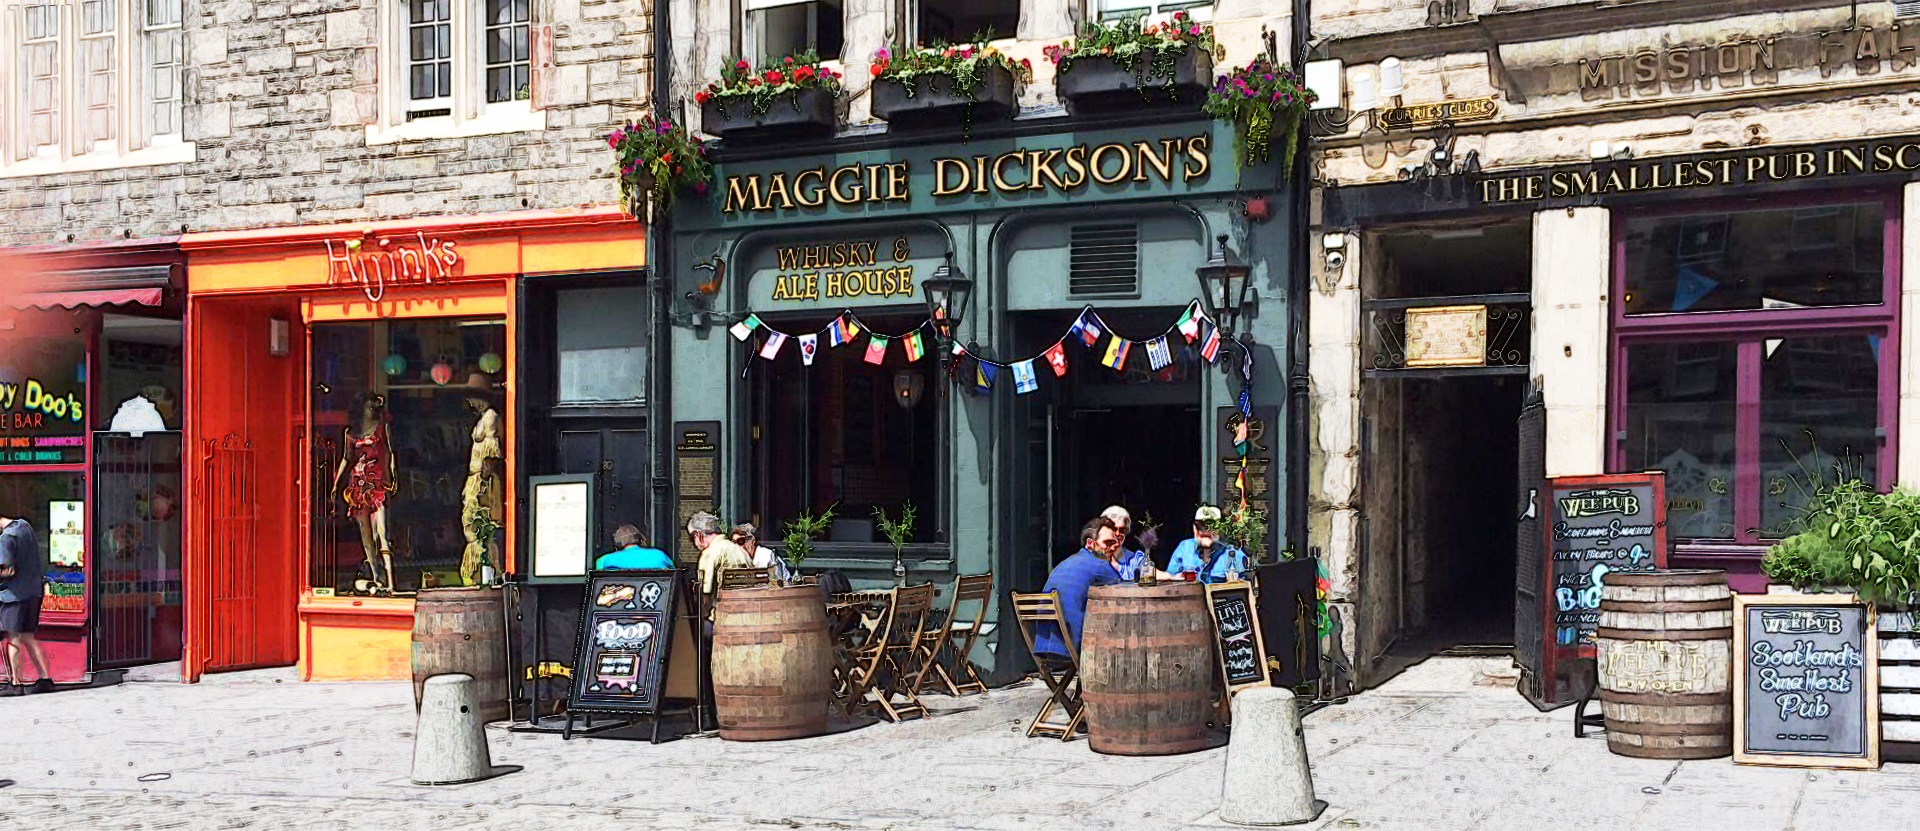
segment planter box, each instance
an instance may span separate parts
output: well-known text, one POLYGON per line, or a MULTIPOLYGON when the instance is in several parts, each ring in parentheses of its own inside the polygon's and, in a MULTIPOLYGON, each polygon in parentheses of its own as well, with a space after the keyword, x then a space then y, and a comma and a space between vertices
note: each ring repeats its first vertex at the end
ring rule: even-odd
POLYGON ((1149 58, 1131 72, 1109 57, 1075 58, 1069 70, 1056 75, 1057 92, 1071 114, 1104 113, 1148 107, 1181 107, 1197 109, 1206 99, 1214 79, 1211 55, 1189 47, 1174 60, 1172 77, 1156 73, 1149 58))
POLYGON ((1913 612, 1881 610, 1877 616, 1882 747, 1883 760, 1902 762, 1920 761, 1920 683, 1915 679, 1920 679, 1920 621, 1913 612))
POLYGON ((991 68, 970 97, 955 92, 951 75, 931 75, 918 78, 912 89, 898 79, 878 79, 873 83, 872 113, 897 129, 934 129, 971 126, 978 123, 1010 120, 1018 109, 1013 75, 1002 67, 991 68))
POLYGON ((708 101, 702 108, 702 124, 704 131, 730 141, 753 141, 774 138, 785 139, 832 136, 836 124, 835 101, 831 92, 823 88, 810 88, 789 93, 775 100, 768 110, 757 115, 752 113, 750 103, 743 99, 732 101, 723 107, 718 99, 708 101))

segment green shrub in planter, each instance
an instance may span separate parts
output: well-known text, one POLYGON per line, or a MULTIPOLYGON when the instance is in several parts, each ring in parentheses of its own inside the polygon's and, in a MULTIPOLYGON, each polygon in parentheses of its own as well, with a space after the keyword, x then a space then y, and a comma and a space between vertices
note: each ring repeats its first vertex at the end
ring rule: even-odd
POLYGON ((1851 586, 1866 600, 1885 607, 1912 606, 1920 589, 1920 492, 1902 488, 1883 494, 1856 479, 1817 486, 1795 527, 1798 532, 1773 546, 1762 561, 1762 569, 1773 580, 1798 587, 1851 586))

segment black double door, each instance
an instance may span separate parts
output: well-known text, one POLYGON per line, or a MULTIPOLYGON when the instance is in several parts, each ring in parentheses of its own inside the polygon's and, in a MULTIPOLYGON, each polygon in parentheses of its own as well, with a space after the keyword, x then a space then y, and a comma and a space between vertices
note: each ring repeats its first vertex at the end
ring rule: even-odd
POLYGON ((557 416, 552 419, 553 451, 561 474, 596 474, 598 521, 594 541, 597 550, 611 550, 613 530, 624 524, 633 524, 647 530, 656 546, 673 535, 648 526, 651 502, 648 496, 649 468, 649 440, 644 417, 567 417, 557 416))

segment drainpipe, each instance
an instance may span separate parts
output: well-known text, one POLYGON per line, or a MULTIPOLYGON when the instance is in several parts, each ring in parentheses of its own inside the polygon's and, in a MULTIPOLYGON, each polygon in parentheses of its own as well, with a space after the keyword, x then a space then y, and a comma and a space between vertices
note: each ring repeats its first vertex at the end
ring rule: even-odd
MULTIPOLYGON (((1288 388, 1287 479, 1288 485, 1287 538, 1299 556, 1308 556, 1307 485, 1309 447, 1308 300, 1307 286, 1311 282, 1309 195, 1312 168, 1310 138, 1303 123, 1298 127, 1302 132, 1292 171, 1291 206, 1292 272, 1287 282, 1288 314, 1288 388)), ((1307 58, 1310 23, 1310 0, 1292 0, 1291 55, 1295 77, 1303 78, 1307 58)))
MULTIPOLYGON (((651 531, 655 540, 672 540, 675 525, 671 449, 674 441, 671 417, 672 380, 670 376, 672 342, 670 319, 674 289, 670 215, 657 212, 649 221, 647 232, 648 281, 651 292, 649 326, 652 356, 649 367, 648 429, 652 432, 651 492, 654 512, 651 531)), ((664 3, 653 19, 653 80, 650 99, 656 115, 664 117, 670 110, 672 54, 669 28, 671 15, 664 3)))

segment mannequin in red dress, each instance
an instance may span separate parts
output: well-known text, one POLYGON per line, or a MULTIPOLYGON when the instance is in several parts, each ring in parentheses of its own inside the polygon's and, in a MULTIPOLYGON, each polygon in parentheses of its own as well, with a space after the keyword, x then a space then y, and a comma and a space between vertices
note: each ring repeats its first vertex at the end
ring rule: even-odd
POLYGON ((394 588, 391 546, 387 534, 385 506, 388 498, 397 491, 397 480, 393 462, 385 397, 376 393, 363 391, 353 401, 354 422, 345 429, 345 450, 333 480, 333 495, 344 502, 359 531, 364 553, 374 581, 373 594, 391 595, 394 588))

